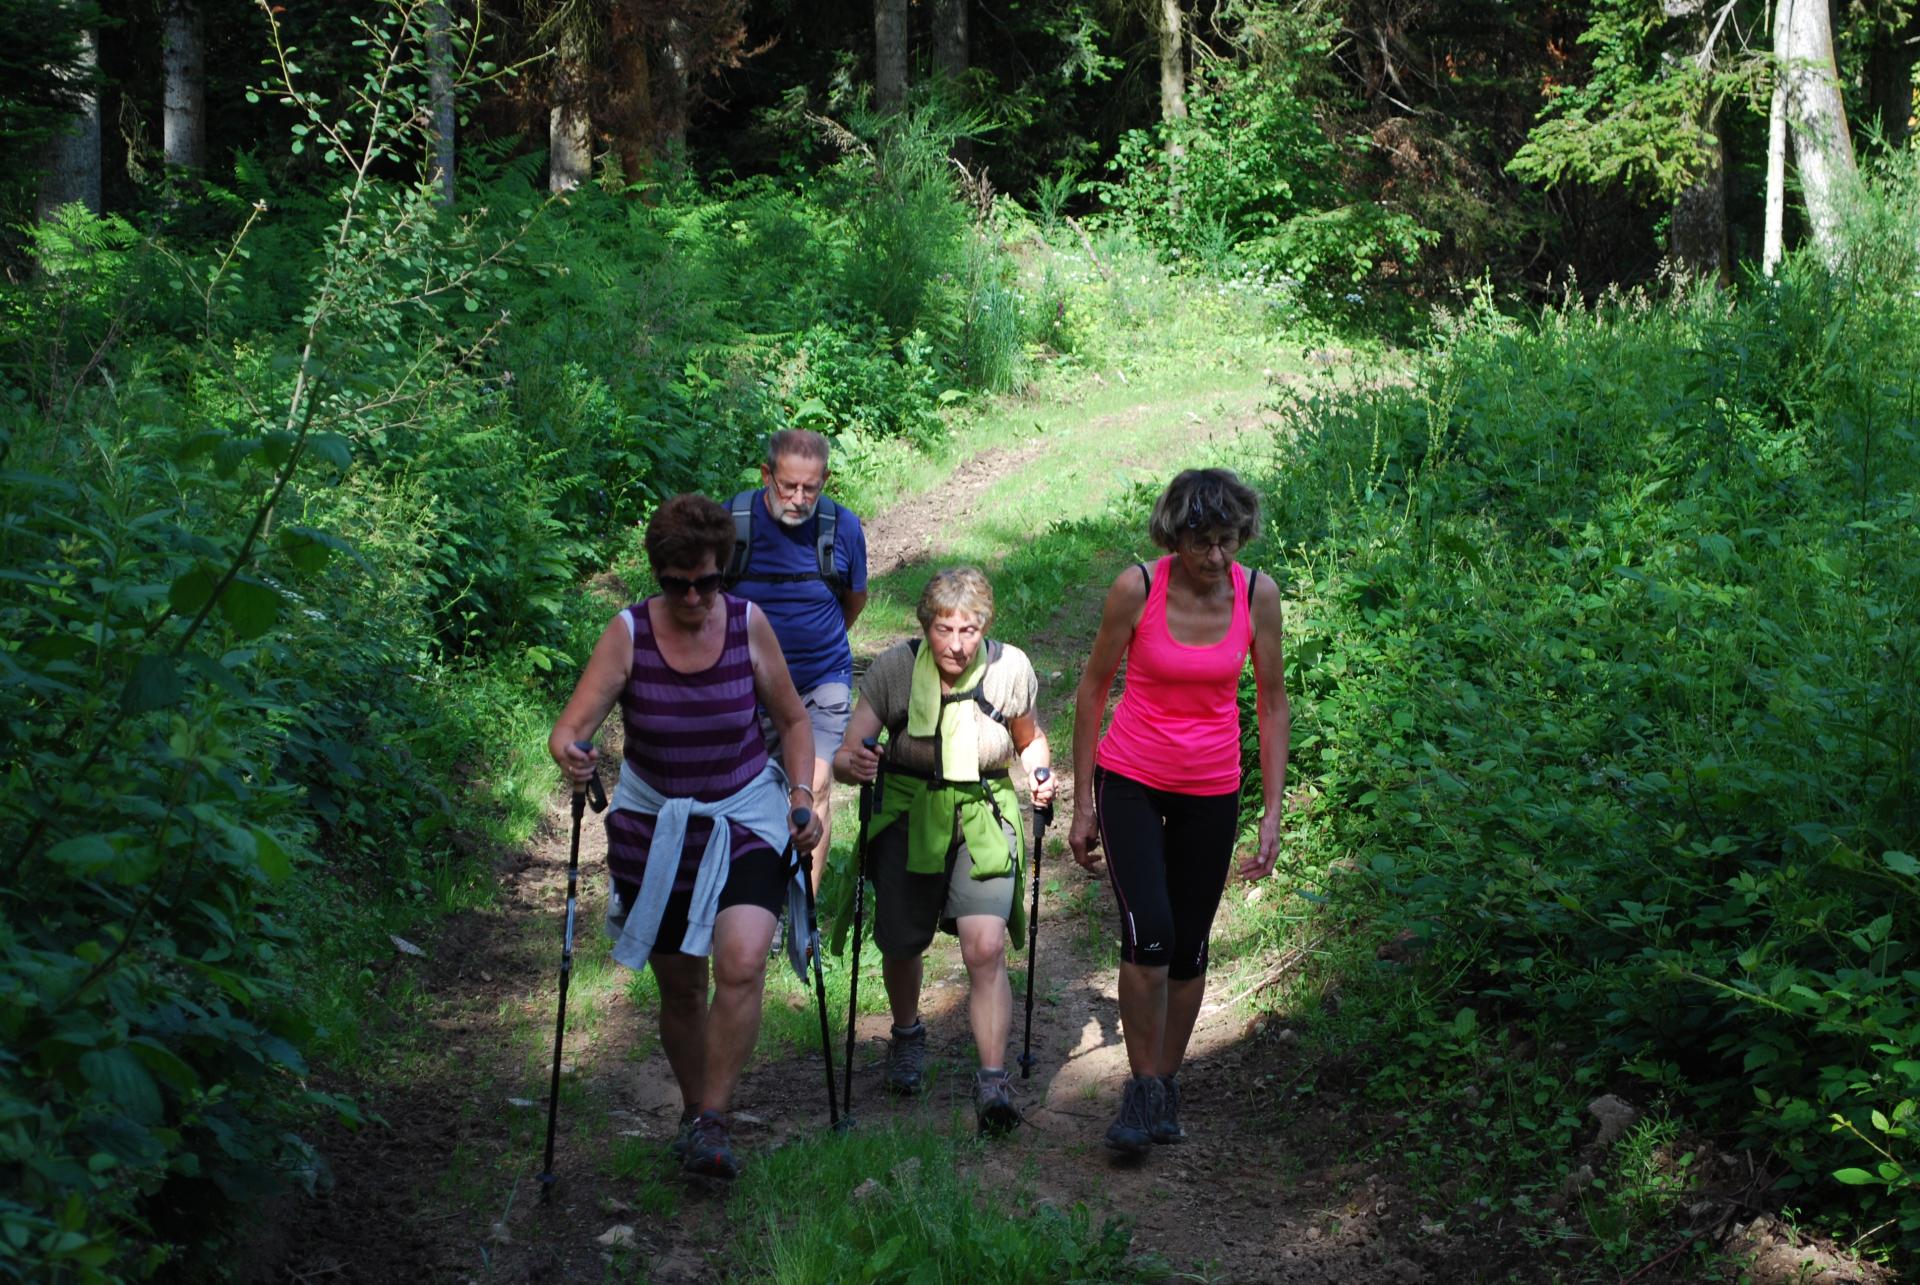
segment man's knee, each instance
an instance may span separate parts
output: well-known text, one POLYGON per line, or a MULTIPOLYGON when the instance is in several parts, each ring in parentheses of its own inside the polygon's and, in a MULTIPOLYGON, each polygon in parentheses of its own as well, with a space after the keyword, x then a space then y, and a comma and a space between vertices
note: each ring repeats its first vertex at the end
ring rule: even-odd
POLYGON ((1004 965, 1007 936, 1005 924, 995 919, 991 926, 977 927, 963 926, 960 938, 963 962, 970 971, 990 970, 1004 965))

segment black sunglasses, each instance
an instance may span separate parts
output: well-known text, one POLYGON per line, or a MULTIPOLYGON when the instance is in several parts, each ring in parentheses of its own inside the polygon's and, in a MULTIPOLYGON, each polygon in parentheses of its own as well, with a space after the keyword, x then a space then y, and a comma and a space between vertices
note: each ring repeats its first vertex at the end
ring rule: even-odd
POLYGON ((694 578, 690 578, 660 573, 656 577, 664 596, 677 599, 684 598, 688 590, 692 589, 703 598, 713 593, 722 583, 722 573, 714 572, 694 578))

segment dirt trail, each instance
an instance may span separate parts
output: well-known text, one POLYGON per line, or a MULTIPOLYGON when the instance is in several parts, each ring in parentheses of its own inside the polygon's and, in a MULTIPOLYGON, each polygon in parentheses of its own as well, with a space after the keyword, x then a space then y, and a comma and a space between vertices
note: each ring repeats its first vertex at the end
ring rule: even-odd
MULTIPOLYGON (((557 1195, 543 1206, 536 1191, 569 819, 558 796, 544 835, 501 869, 498 906, 447 920, 416 969, 428 1005, 433 1055, 394 1074, 394 1089, 357 1089, 388 1126, 323 1140, 337 1179, 332 1192, 280 1212, 283 1230, 261 1249, 259 1278, 287 1281, 565 1281, 636 1277, 666 1284, 723 1281, 728 1240, 760 1230, 730 1226, 725 1202, 689 1187, 672 1213, 633 1206, 647 1184, 611 1175, 610 1153, 671 1138, 680 1102, 653 1033, 653 1018, 614 987, 590 1022, 570 1023, 557 1195), (632 1228, 629 1247, 609 1247, 602 1238, 618 1227, 632 1228)), ((1136 1250, 1160 1254, 1184 1280, 1305 1282, 1446 1281, 1505 1277, 1501 1252, 1456 1240, 1418 1217, 1390 1175, 1341 1159, 1393 1127, 1364 1115, 1340 1093, 1342 1067, 1305 1066, 1283 1020, 1251 1017, 1245 999, 1273 961, 1248 958, 1220 968, 1183 1072, 1190 1140, 1132 1163, 1119 1163, 1099 1144, 1124 1076, 1105 883, 1064 856, 1072 786, 1066 778, 1068 683, 1095 623, 1079 601, 1031 641, 1041 673, 1063 672, 1042 692, 1062 767, 1062 805, 1048 836, 1033 1079, 1014 1081, 1027 1124, 977 1162, 1034 1185, 1054 1204, 1086 1203, 1099 1218, 1132 1218, 1136 1250), (1306 1100, 1293 1092, 1305 1079, 1319 1091, 1306 1100)), ((909 1116, 970 1135, 971 1040, 964 1019, 964 971, 951 938, 939 941, 928 960, 925 1006, 936 1070, 932 1092, 909 1102, 883 1096, 877 1079, 888 1019, 878 1013, 860 1018, 854 1109, 863 1122, 909 1116)), ((975 512, 995 485, 1070 444, 1046 439, 968 459, 936 495, 911 497, 867 524, 874 575, 941 553, 926 533, 975 512)), ((817 1050, 750 1062, 736 1099, 736 1140, 747 1159, 825 1125, 817 1050)), ((1200 442, 1260 424, 1257 398, 1241 397, 1215 418, 1175 414, 1151 448, 1171 464, 1200 442)), ((581 935, 598 933, 603 898, 604 834, 590 823, 583 838, 581 935)), ((849 791, 837 814, 849 831, 854 813, 849 791)), ((1167 411, 1144 404, 1125 416, 1167 411)))

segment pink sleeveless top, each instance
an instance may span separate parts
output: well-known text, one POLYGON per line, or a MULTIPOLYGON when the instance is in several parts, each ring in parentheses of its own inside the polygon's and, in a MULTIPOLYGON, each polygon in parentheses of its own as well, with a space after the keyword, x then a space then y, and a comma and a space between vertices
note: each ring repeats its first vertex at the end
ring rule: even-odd
POLYGON ((1249 652, 1252 633, 1245 568, 1233 564, 1233 616, 1225 637, 1213 646, 1190 646, 1173 639, 1166 624, 1166 596, 1172 558, 1168 555, 1154 564, 1148 598, 1128 649, 1124 692, 1108 729, 1096 751, 1096 764, 1151 787, 1189 795, 1213 795, 1237 792, 1241 782, 1240 724, 1237 698, 1239 682, 1249 652))

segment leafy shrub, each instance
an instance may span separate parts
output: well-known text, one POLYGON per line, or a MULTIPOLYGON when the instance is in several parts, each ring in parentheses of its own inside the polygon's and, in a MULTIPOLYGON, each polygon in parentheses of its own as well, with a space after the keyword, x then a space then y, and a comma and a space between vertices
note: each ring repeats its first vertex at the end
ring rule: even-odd
POLYGON ((1313 115, 1310 97, 1300 91, 1304 60, 1262 67, 1221 65, 1196 78, 1188 93, 1188 117, 1123 135, 1114 158, 1115 180, 1097 186, 1108 208, 1154 243, 1217 274, 1230 275, 1242 260, 1295 280, 1344 285, 1365 282, 1386 261, 1412 263, 1434 235, 1405 214, 1376 203, 1350 201, 1350 169, 1359 163, 1364 143, 1332 137, 1313 115), (1169 144, 1181 150, 1178 162, 1168 160, 1169 144))
POLYGON ((1502 1020, 1547 1022, 1602 1080, 1628 1075, 1776 1155, 1790 1171, 1782 1183, 1823 1189, 1837 1166, 1880 1189, 1911 1236, 1920 1224, 1897 1118, 1920 1093, 1913 951, 1920 934, 1920 631, 1920 442, 1912 371, 1920 340, 1900 281, 1842 283, 1803 262, 1737 304, 1709 292, 1664 304, 1618 297, 1589 312, 1573 305, 1522 328, 1481 313, 1457 325, 1411 387, 1312 395, 1292 406, 1293 440, 1273 495, 1272 528, 1296 575, 1289 682, 1296 699, 1296 763, 1323 801, 1305 821, 1321 844, 1359 858, 1350 886, 1385 924, 1431 943, 1433 969, 1458 980, 1459 998, 1502 1020))

